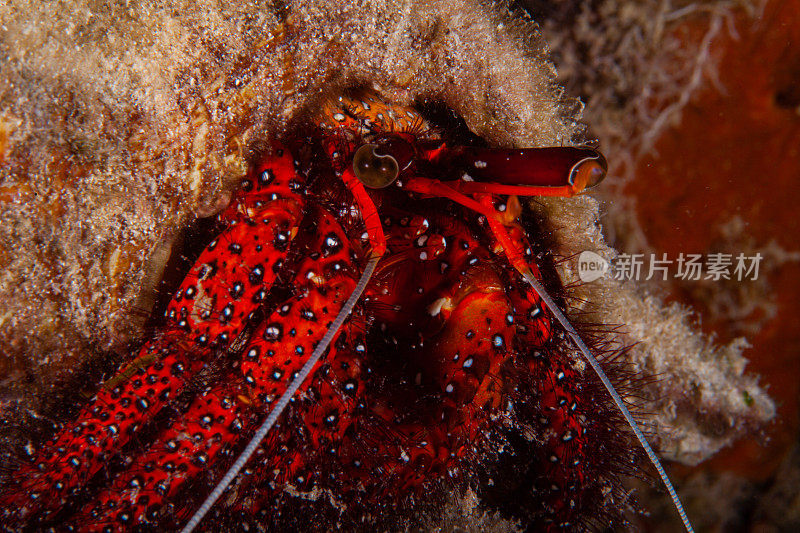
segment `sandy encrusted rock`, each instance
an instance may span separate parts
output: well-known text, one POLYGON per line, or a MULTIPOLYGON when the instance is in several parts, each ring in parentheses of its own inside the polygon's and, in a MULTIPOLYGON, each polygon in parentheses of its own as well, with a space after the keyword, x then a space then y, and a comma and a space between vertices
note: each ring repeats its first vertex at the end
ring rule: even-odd
POLYGON ((676 304, 667 305, 634 282, 615 279, 612 270, 596 281, 581 284, 578 265, 580 252, 591 251, 610 261, 618 254, 604 243, 598 219, 598 203, 588 195, 573 199, 538 199, 535 204, 544 213, 558 244, 555 253, 565 258, 559 265, 562 282, 570 288, 568 297, 584 322, 623 326, 617 341, 630 348, 625 352, 626 361, 638 375, 657 377, 654 381, 635 384, 637 399, 631 398, 646 414, 646 427, 653 436, 655 446, 665 458, 688 464, 697 464, 744 435, 761 427, 775 416, 775 405, 754 376, 745 374, 747 360, 741 355, 748 342, 741 338, 721 347, 693 327, 691 311, 676 304))

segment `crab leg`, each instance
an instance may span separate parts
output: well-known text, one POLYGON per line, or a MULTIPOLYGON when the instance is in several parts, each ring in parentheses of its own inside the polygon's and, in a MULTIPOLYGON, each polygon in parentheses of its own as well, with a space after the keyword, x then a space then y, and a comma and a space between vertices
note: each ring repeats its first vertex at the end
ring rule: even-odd
POLYGON ((307 255, 300 263, 292 283, 296 293, 278 307, 253 333, 250 342, 242 351, 242 360, 238 375, 228 376, 208 393, 194 400, 186 413, 163 432, 144 454, 136 458, 133 464, 96 497, 96 503, 86 507, 83 512, 86 520, 97 520, 97 526, 112 525, 116 527, 153 521, 158 517, 157 511, 165 502, 179 494, 185 483, 195 478, 217 461, 221 451, 234 444, 240 437, 240 433, 249 429, 251 418, 244 415, 244 404, 255 410, 269 405, 286 390, 287 379, 300 369, 355 286, 354 275, 344 232, 331 215, 320 208, 315 208, 313 214, 319 225, 303 234, 298 240, 308 245, 307 249, 298 250, 307 255))
POLYGON ((241 366, 244 377, 260 404, 268 406, 285 391, 287 382, 303 365, 336 316, 355 286, 355 270, 350 259, 350 251, 344 231, 330 213, 318 207, 316 215, 317 227, 308 229, 312 240, 308 255, 301 262, 297 270, 294 283, 296 294, 277 309, 254 333, 241 366))
MULTIPOLYGON (((580 383, 585 379, 569 360, 558 352, 550 352, 546 355, 540 349, 553 334, 552 315, 538 294, 528 286, 522 285, 508 292, 516 315, 517 331, 517 343, 522 348, 520 362, 529 379, 520 380, 523 384, 533 382, 535 390, 518 398, 519 409, 526 409, 526 398, 537 397, 537 403, 533 412, 548 414, 538 422, 545 428, 543 432, 546 439, 539 452, 548 468, 531 481, 538 484, 537 490, 542 494, 542 505, 552 521, 560 526, 566 526, 565 519, 579 502, 592 462, 586 455, 586 437, 583 423, 586 406, 581 404, 580 383)), ((517 244, 520 251, 532 249, 522 227, 515 223, 502 228, 511 241, 517 244)), ((537 278, 541 276, 534 262, 527 261, 537 278)), ((530 419, 536 419, 532 412, 530 419)))
MULTIPOLYGON (((623 400, 598 362, 578 332, 566 316, 555 303, 535 276, 530 263, 525 260, 523 249, 519 242, 513 240, 504 226, 499 222, 490 218, 488 222, 496 239, 499 243, 509 261, 538 295, 565 330, 586 360, 590 364, 628 424, 661 478, 686 529, 689 533, 693 533, 693 528, 676 491, 658 457, 623 400)), ((487 207, 492 205, 492 196, 487 194, 480 194, 477 199, 487 207)), ((567 434, 572 437, 572 431, 567 434)))
MULTIPOLYGON (((360 209, 371 247, 367 263, 361 275, 353 285, 345 301, 340 302, 332 321, 319 331, 323 335, 311 347, 311 353, 291 376, 291 380, 280 395, 269 414, 248 443, 245 449, 182 529, 182 533, 191 533, 247 462, 286 408, 296 392, 300 390, 308 376, 310 376, 327 347, 334 341, 340 328, 351 313, 370 280, 381 257, 386 252, 386 241, 376 207, 362 184, 355 176, 352 169, 348 167, 340 176, 354 197, 356 203, 360 209)), ((265 328, 265 340, 274 333, 265 328)), ((269 385, 270 390, 280 390, 276 385, 269 385)), ((269 399, 270 392, 266 392, 265 400, 269 399)))
POLYGON ((358 432, 358 427, 362 424, 367 366, 366 362, 363 317, 356 317, 347 324, 332 348, 327 360, 315 374, 306 394, 297 398, 287 413, 282 430, 269 433, 262 445, 267 462, 253 469, 253 475, 241 476, 238 482, 253 486, 247 490, 254 495, 254 501, 245 508, 238 505, 238 511, 250 516, 269 513, 277 493, 289 487, 300 492, 314 486, 325 474, 325 466, 336 456, 341 464, 355 467, 366 462, 365 458, 345 435, 358 432))
POLYGON ((186 413, 164 430, 149 450, 139 457, 105 489, 95 496, 91 502, 71 520, 84 531, 120 531, 137 524, 156 523, 164 517, 160 511, 165 500, 175 495, 184 484, 209 466, 212 462, 249 420, 248 405, 241 399, 246 391, 238 376, 226 375, 220 384, 204 392, 194 400, 186 413))
POLYGON ((243 189, 220 218, 228 222, 228 228, 203 251, 167 308, 167 326, 161 335, 143 347, 137 357, 106 384, 79 416, 78 421, 64 429, 36 458, 33 465, 22 469, 14 478, 17 484, 11 497, 2 502, 7 511, 23 517, 43 508, 57 508, 65 504, 72 489, 82 484, 102 468, 104 459, 121 449, 139 426, 151 418, 171 399, 175 397, 209 357, 239 336, 251 315, 263 300, 284 260, 302 213, 302 199, 292 190, 297 179, 289 153, 278 148, 275 156, 264 163, 254 174, 244 181, 243 189))

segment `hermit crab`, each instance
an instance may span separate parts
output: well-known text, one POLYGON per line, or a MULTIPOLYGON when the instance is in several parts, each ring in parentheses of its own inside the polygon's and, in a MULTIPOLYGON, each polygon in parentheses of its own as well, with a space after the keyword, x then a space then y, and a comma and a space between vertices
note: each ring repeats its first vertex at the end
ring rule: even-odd
POLYGON ((85 531, 192 529, 374 528, 392 528, 391 519, 409 510, 434 508, 450 491, 473 489, 491 507, 527 529, 574 530, 623 523, 624 499, 615 478, 635 471, 642 454, 621 451, 634 445, 623 426, 626 418, 661 475, 689 527, 674 491, 612 383, 624 381, 624 371, 610 363, 609 379, 591 352, 603 349, 595 330, 577 331, 561 312, 559 281, 532 217, 517 196, 573 196, 603 179, 607 163, 597 150, 582 146, 507 151, 488 147, 447 110, 410 108, 385 102, 366 90, 333 99, 254 166, 218 220, 216 236, 204 248, 167 305, 161 326, 55 437, 9 477, 0 495, 4 530, 52 528, 85 531))

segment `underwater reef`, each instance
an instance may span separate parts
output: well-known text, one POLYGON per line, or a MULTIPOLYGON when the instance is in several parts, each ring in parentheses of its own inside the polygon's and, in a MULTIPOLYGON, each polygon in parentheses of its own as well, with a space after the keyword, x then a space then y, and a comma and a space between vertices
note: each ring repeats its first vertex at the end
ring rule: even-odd
MULTIPOLYGON (((751 177, 763 171, 757 162, 721 174, 708 147, 716 145, 707 125, 721 108, 731 113, 727 91, 750 86, 725 77, 725 72, 747 69, 734 52, 761 33, 755 21, 786 19, 797 14, 772 14, 777 7, 731 2, 551 2, 537 1, 515 6, 482 2, 327 1, 270 4, 193 2, 118 4, 12 2, 0 8, 0 138, 0 381, 6 428, 19 421, 20 404, 33 413, 48 408, 50 394, 104 354, 120 354, 142 333, 173 247, 179 250, 186 226, 223 208, 247 168, 302 115, 328 97, 354 87, 369 87, 397 103, 437 102, 459 113, 472 131, 494 145, 514 147, 574 145, 597 137, 612 166, 607 189, 595 198, 533 200, 532 205, 551 236, 557 267, 579 321, 619 326, 618 346, 636 375, 639 415, 663 458, 694 466, 746 436, 751 455, 766 453, 754 443, 776 410, 757 373, 781 377, 766 357, 790 352, 789 325, 778 327, 790 302, 796 270, 792 241, 770 240, 775 233, 768 208, 752 201, 780 182, 791 190, 790 171, 797 168, 797 151, 784 150, 784 172, 768 185, 751 177), (589 249, 612 261, 617 253, 607 242, 625 252, 765 251, 772 259, 768 280, 755 286, 659 285, 604 279, 582 285, 577 275, 577 255, 589 249), (688 306, 701 312, 702 325, 688 306), (681 219, 688 208, 698 214, 681 219)), ((513 525, 483 509, 475 494, 465 492, 430 517, 430 527, 509 530, 513 525)), ((795 70, 773 90, 742 89, 735 96, 766 94, 772 106, 794 116, 775 124, 771 136, 789 140, 796 129, 795 70)), ((690 495, 743 478, 720 461, 708 470, 680 469, 690 495)), ((788 433, 796 430, 796 385, 785 384, 779 412, 788 433)), ((735 154, 748 141, 734 137, 738 127, 719 120, 718 134, 735 154)), ((763 476, 740 485, 750 498, 759 485, 777 491, 789 482, 763 476)), ((660 520, 671 513, 647 493, 643 504, 660 520)), ((24 447, 18 431, 7 429, 4 447, 24 447)), ((765 503, 757 513, 766 524, 778 519, 765 503)), ((792 58, 765 54, 776 65, 798 65, 792 58)), ((794 437, 779 437, 782 459, 794 437)), ((689 513, 701 513, 704 504, 689 502, 689 513)))

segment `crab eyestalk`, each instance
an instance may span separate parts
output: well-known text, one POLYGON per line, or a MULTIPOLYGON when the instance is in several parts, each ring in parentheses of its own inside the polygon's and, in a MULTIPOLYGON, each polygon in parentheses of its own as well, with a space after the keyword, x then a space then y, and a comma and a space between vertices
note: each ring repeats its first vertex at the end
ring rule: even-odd
POLYGON ((466 194, 483 193, 571 197, 599 184, 605 178, 608 166, 605 157, 598 151, 590 148, 566 147, 533 148, 525 149, 499 149, 468 147, 442 148, 430 152, 434 164, 448 169, 446 179, 449 185, 466 194))

